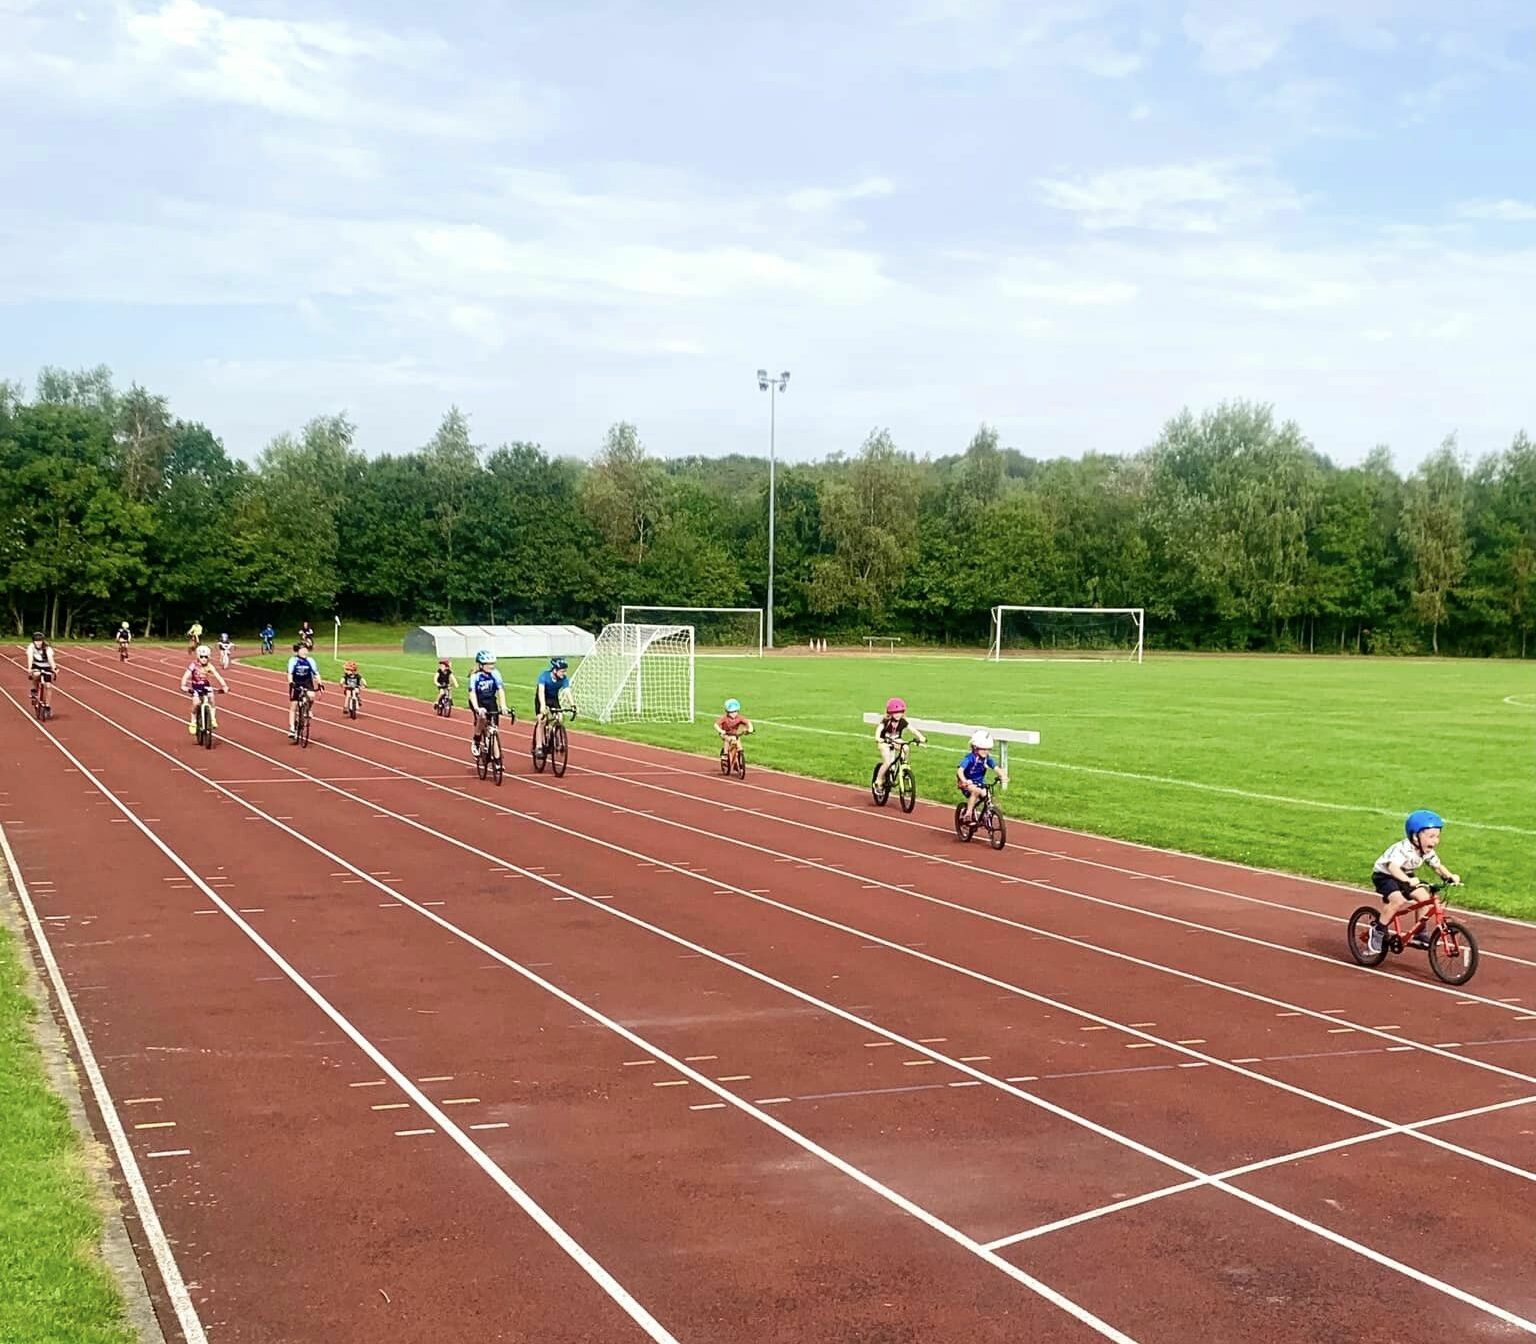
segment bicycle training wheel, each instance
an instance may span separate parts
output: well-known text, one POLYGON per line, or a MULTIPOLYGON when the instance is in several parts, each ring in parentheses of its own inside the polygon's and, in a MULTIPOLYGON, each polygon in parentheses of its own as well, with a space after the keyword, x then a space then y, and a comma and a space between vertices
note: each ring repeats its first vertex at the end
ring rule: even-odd
POLYGON ((911 813, 915 806, 916 796, 915 778, 910 770, 902 769, 898 781, 901 808, 904 813, 911 813))
POLYGON ((1384 961, 1387 955, 1386 930, 1382 928, 1382 946, 1374 952, 1370 947, 1371 930, 1381 926, 1380 911, 1373 906, 1361 906, 1349 918, 1347 935, 1349 950, 1354 960, 1363 967, 1377 967, 1384 961))
POLYGON ((873 769, 870 787, 871 796, 876 805, 884 806, 888 800, 890 792, 888 777, 882 784, 880 780, 882 765, 876 764, 873 769))
POLYGON ((1479 956, 1479 949, 1475 936, 1461 923, 1447 920, 1443 928, 1435 928, 1430 934, 1429 961, 1431 969, 1438 979, 1450 985, 1460 985, 1469 981, 1476 972, 1479 956))
POLYGON ((555 777, 564 777, 568 762, 568 738, 564 724, 558 723, 554 726, 550 754, 550 761, 555 777))

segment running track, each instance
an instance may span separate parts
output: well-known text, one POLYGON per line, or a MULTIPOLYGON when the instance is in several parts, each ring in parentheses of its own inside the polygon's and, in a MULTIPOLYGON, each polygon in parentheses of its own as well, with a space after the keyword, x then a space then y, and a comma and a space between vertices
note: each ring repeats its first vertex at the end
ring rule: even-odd
POLYGON ((1486 958, 1466 993, 1433 983, 1420 953, 1367 973, 1344 959, 1342 925, 1357 896, 1338 888, 1016 822, 1003 854, 955 842, 945 809, 923 803, 909 819, 845 788, 760 771, 727 783, 706 759, 576 733, 564 781, 531 773, 524 724, 510 730, 504 787, 473 777, 463 711, 445 723, 426 704, 372 692, 354 725, 324 696, 309 751, 287 744, 281 676, 236 666, 212 754, 187 736, 177 653, 140 648, 126 667, 108 653, 72 652, 47 730, 30 721, 23 689, 0 701, 0 821, 43 959, 80 1052, 152 1296, 169 1339, 228 1341, 1082 1341, 1510 1339, 1536 1335, 1536 927, 1474 916, 1486 958))

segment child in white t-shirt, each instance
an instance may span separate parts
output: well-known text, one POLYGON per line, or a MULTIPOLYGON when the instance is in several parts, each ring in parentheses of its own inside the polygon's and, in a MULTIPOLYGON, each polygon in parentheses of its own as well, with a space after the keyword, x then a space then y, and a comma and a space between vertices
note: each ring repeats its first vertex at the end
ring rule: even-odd
MULTIPOLYGON (((1434 812, 1421 809, 1410 814, 1405 823, 1405 838, 1391 845, 1374 864, 1371 882, 1386 906, 1382 923, 1386 923, 1401 909, 1419 899, 1416 893, 1421 884, 1415 875, 1422 866, 1430 866, 1445 883, 1459 884, 1461 878, 1440 864, 1436 848, 1445 822, 1434 812)), ((1372 929, 1372 951, 1379 950, 1382 924, 1372 929)), ((1427 947, 1427 941, 1422 933, 1413 940, 1414 946, 1427 947)))

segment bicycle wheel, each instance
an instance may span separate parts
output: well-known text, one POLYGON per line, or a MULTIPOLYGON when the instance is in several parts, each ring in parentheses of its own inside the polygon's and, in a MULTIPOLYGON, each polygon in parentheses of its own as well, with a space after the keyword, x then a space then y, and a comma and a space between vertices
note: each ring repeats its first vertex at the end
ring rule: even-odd
POLYGON ((204 747, 209 750, 213 749, 215 737, 211 707, 205 703, 201 711, 201 715, 203 723, 203 732, 202 739, 204 747))
POLYGON ((993 849, 999 851, 1005 847, 1006 841, 1006 823, 1003 815, 994 808, 989 806, 985 819, 989 842, 993 849))
POLYGON ((536 723, 533 732, 531 751, 533 764, 536 772, 543 773, 547 757, 545 730, 536 723))
POLYGON ((1479 948, 1475 937, 1468 928, 1456 921, 1446 921, 1443 927, 1438 927, 1430 933, 1429 959, 1430 967, 1438 979, 1447 984, 1460 985, 1469 981, 1476 972, 1479 956, 1479 948))
POLYGON ((882 765, 878 763, 873 767, 871 779, 870 790, 873 801, 878 806, 884 806, 888 800, 890 794, 889 777, 884 781, 880 780, 882 765))
POLYGON ((347 706, 347 713, 350 719, 355 721, 358 716, 358 701, 356 697, 349 698, 347 706))
POLYGON ((744 780, 746 775, 746 761, 744 751, 739 745, 734 762, 734 772, 738 780, 744 780))
POLYGON ((482 781, 486 779, 489 772, 489 745, 486 738, 482 737, 481 749, 476 756, 475 765, 478 778, 482 781))
POLYGON ((564 777, 568 762, 568 737, 563 723, 556 723, 553 729, 550 753, 550 761, 555 777, 564 777))
POLYGON ((916 797, 915 778, 910 769, 902 766, 898 782, 901 809, 905 813, 911 813, 915 807, 916 797))
POLYGON ((972 838, 974 831, 974 824, 968 824, 965 819, 965 803, 961 802, 956 805, 954 824, 957 836, 962 842, 969 842, 972 838))
POLYGON ((491 771, 496 785, 501 786, 503 779, 504 770, 499 733, 492 735, 490 739, 490 755, 491 771))
POLYGON ((311 708, 305 703, 301 708, 300 717, 299 742, 302 748, 307 748, 310 743, 311 721, 311 708))
POLYGON ((1372 929, 1381 926, 1380 911, 1374 906, 1361 906, 1349 918, 1347 935, 1349 950, 1354 960, 1363 967, 1377 967, 1384 961, 1387 955, 1386 930, 1382 928, 1382 946, 1374 952, 1369 948, 1372 929))

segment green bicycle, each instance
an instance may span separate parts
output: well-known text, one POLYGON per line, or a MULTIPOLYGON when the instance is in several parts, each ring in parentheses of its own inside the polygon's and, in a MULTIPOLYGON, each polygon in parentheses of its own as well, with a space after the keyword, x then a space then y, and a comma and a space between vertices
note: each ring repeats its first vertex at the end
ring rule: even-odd
POLYGON ((904 739, 891 744, 896 747, 896 758, 887 771, 880 762, 875 765, 871 780, 871 795, 876 805, 885 806, 893 790, 892 778, 895 777, 895 790, 898 794, 902 811, 907 814, 914 810, 916 799, 915 779, 910 764, 911 749, 916 744, 904 739))

